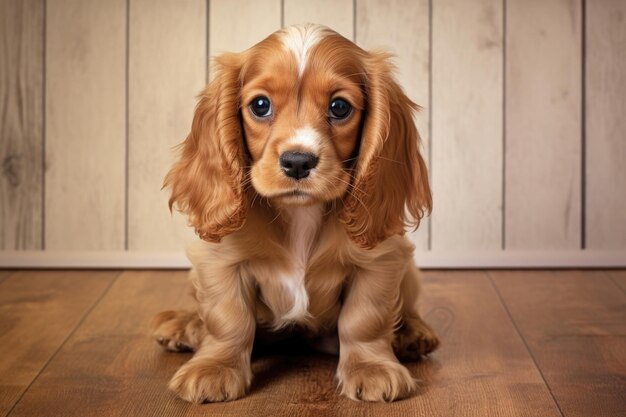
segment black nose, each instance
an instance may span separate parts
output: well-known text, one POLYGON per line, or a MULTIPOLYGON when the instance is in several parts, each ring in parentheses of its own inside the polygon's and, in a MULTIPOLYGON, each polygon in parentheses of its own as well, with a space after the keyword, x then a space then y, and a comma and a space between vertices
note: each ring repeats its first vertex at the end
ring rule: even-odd
POLYGON ((280 165, 284 173, 288 176, 297 180, 299 180, 308 176, 310 172, 318 163, 319 158, 313 154, 309 153, 291 152, 284 152, 279 159, 280 165))

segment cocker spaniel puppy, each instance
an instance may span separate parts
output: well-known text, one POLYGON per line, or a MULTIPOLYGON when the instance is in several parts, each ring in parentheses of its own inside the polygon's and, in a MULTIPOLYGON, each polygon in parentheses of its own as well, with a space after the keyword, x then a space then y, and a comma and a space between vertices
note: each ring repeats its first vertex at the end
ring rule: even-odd
POLYGON ((246 394, 252 381, 251 352, 256 336, 288 331, 299 332, 311 345, 325 351, 339 353, 337 377, 342 393, 350 398, 371 401, 390 401, 410 395, 417 385, 399 359, 415 359, 436 349, 439 340, 417 313, 418 271, 413 260, 413 246, 404 235, 405 226, 416 226, 432 204, 426 166, 419 152, 420 140, 411 114, 418 108, 394 81, 388 53, 368 52, 326 27, 311 24, 288 27, 275 33, 243 53, 218 56, 215 77, 201 95, 189 135, 182 145, 182 153, 164 181, 171 192, 170 205, 185 213, 201 239, 187 250, 194 268, 191 273, 198 310, 161 312, 155 319, 155 337, 168 350, 193 350, 196 354, 176 372, 168 386, 182 398, 194 402, 234 400, 246 394))

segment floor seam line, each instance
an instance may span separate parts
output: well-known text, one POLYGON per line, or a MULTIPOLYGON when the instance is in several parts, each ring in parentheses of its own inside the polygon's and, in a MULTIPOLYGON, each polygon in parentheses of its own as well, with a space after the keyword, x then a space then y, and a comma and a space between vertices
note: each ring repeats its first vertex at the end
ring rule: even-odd
POLYGON ((18 398, 5 415, 5 417, 9 417, 35 382, 43 373, 58 354, 80 327, 81 327, 85 320, 100 303, 105 296, 124 271, 120 270, 110 282, 102 293, 85 313, 81 318, 77 324, 54 352, 48 359, 35 376, 25 388, 19 396, 18 398))
POLYGON ((522 341, 524 346, 540 376, 561 416, 565 417, 560 405, 557 400, 549 384, 548 383, 542 370, 539 366, 537 361, 528 344, 512 315, 492 277, 490 271, 484 270, 485 273, 501 304, 505 310, 516 332, 522 341))
POLYGON ((609 272, 607 270, 603 269, 602 271, 601 269, 602 274, 610 281, 611 281, 616 288, 621 292, 626 295, 626 288, 622 288, 609 272))
POLYGON ((16 275, 19 271, 20 270, 14 270, 8 269, 10 270, 0 270, 1 273, 3 271, 8 272, 8 275, 7 275, 1 279, 0 280, 0 285, 1 285, 6 282, 11 278, 16 275))

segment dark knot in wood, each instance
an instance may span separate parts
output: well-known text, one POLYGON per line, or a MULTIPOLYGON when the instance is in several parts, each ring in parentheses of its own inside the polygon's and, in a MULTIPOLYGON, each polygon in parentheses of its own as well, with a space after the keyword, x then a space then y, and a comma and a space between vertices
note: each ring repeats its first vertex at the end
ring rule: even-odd
POLYGON ((4 158, 2 166, 2 171, 4 176, 12 187, 17 187, 20 185, 20 163, 21 157, 18 155, 9 155, 4 158))

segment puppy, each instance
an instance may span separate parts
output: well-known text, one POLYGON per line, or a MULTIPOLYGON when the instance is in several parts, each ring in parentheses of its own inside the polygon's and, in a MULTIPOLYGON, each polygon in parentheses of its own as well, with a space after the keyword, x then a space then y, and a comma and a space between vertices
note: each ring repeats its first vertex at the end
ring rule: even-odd
POLYGON ((343 394, 355 400, 390 401, 411 395, 417 384, 398 359, 415 359, 436 349, 439 340, 417 313, 418 271, 413 260, 413 246, 404 235, 405 226, 415 226, 431 208, 432 200, 425 163, 419 152, 420 140, 412 115, 417 108, 394 80, 388 53, 368 52, 324 26, 307 24, 283 28, 243 53, 222 55, 215 60, 216 76, 200 96, 190 134, 182 145, 181 155, 164 180, 171 193, 170 204, 185 214, 201 239, 186 251, 193 265, 191 276, 198 308, 193 311, 166 311, 155 317, 156 339, 170 351, 191 350, 196 354, 176 372, 169 386, 179 397, 192 402, 232 401, 245 395, 252 381, 250 358, 255 335, 296 330, 319 349, 340 354, 336 377, 343 394))

